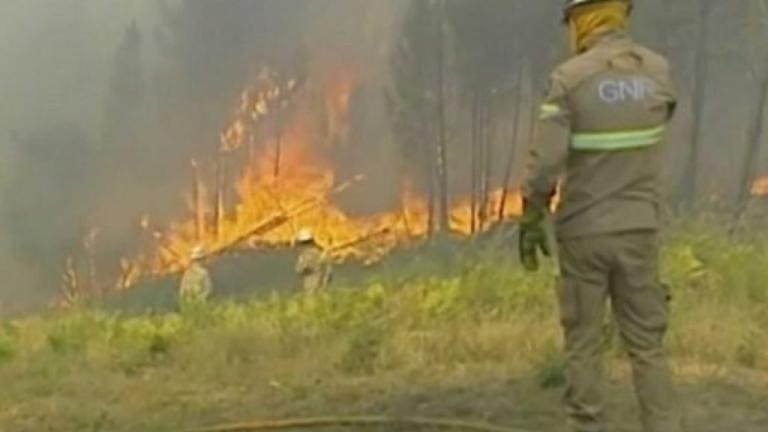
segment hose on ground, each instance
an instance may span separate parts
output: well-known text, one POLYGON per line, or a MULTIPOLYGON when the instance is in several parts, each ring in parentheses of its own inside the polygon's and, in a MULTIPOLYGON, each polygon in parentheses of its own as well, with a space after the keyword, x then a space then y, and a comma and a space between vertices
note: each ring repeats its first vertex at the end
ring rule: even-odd
POLYGON ((377 426, 395 425, 428 428, 449 429, 463 431, 486 432, 529 432, 523 430, 470 421, 459 420, 410 417, 362 416, 364 417, 327 417, 305 418, 259 421, 241 423, 206 427, 186 430, 186 432, 247 432, 294 429, 308 429, 328 427, 377 426))

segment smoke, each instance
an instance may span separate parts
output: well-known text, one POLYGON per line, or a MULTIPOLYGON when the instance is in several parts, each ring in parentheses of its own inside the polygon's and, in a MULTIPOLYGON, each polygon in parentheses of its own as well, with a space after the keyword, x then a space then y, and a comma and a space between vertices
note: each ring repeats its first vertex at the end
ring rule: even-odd
POLYGON ((2 224, 0 228, 0 269, 3 276, 0 299, 7 307, 24 299, 41 299, 54 289, 58 275, 51 259, 52 251, 70 244, 69 236, 76 236, 80 224, 78 210, 88 194, 76 191, 82 188, 80 174, 88 170, 80 156, 87 155, 101 121, 104 94, 111 65, 111 56, 126 24, 135 16, 144 16, 144 8, 135 2, 119 2, 111 4, 96 0, 51 2, 40 0, 9 0, 0 3, 0 56, 3 60, 0 76, 0 185, 2 189, 2 224))
POLYGON ((387 124, 380 97, 386 78, 388 43, 396 29, 397 1, 370 5, 351 0, 246 1, 213 2, 204 0, 146 2, 104 2, 100 0, 35 1, 11 0, 0 3, 0 54, 5 66, 0 71, 0 143, 2 207, 0 214, 0 270, 5 278, 0 295, 3 303, 19 305, 31 299, 48 299, 58 289, 67 255, 83 256, 85 235, 97 227, 97 259, 107 269, 136 244, 138 218, 147 213, 162 223, 186 211, 184 196, 191 182, 190 160, 211 162, 219 144, 219 132, 229 121, 242 88, 265 67, 287 76, 319 76, 341 66, 353 68, 362 84, 357 104, 361 109, 351 134, 359 144, 343 166, 350 176, 361 170, 376 171, 368 178, 385 178, 392 173, 386 163, 387 124))

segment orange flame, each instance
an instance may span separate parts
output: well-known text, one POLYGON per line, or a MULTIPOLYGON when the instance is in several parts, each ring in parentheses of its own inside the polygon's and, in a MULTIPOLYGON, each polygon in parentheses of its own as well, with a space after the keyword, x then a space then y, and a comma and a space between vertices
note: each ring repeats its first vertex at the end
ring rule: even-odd
MULTIPOLYGON (((188 265, 190 252, 200 244, 211 254, 239 248, 263 248, 291 246, 298 230, 305 227, 313 230, 318 243, 337 259, 355 258, 374 262, 398 246, 424 238, 428 233, 428 202, 408 187, 404 187, 399 208, 365 217, 351 217, 334 202, 334 197, 361 179, 337 179, 331 163, 324 157, 317 138, 327 142, 343 142, 347 130, 350 101, 356 85, 356 76, 347 68, 327 79, 324 95, 327 120, 324 137, 319 137, 314 122, 316 116, 309 103, 294 97, 300 87, 295 80, 279 81, 273 74, 266 72, 259 76, 257 84, 243 92, 234 120, 221 134, 221 151, 233 152, 256 139, 255 122, 268 119, 276 108, 284 109, 291 103, 291 117, 280 133, 279 147, 271 140, 254 153, 233 186, 237 203, 212 221, 212 215, 217 214, 219 203, 211 203, 208 197, 212 196, 210 188, 198 181, 194 198, 189 200, 190 216, 185 220, 171 224, 165 231, 152 231, 157 247, 148 254, 122 261, 123 276, 120 285, 126 287, 149 275, 163 275, 178 271, 188 265), (278 176, 275 168, 276 160, 280 167, 278 176)), ((468 200, 457 203, 450 213, 451 230, 466 235, 489 228, 492 222, 499 219, 498 211, 503 193, 499 189, 490 194, 485 212, 488 216, 483 226, 472 226, 472 209, 468 200)), ((516 191, 509 191, 503 219, 520 215, 520 194, 516 191)), ((143 230, 150 231, 149 217, 144 216, 139 224, 143 230)))

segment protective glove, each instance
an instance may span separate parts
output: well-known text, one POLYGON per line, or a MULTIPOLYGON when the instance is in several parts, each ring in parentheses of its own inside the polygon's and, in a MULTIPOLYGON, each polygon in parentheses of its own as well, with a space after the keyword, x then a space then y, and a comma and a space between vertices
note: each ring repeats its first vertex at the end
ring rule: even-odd
POLYGON ((532 205, 527 200, 524 204, 523 215, 520 222, 519 251, 521 262, 524 268, 529 271, 534 272, 539 269, 539 259, 538 255, 539 251, 546 256, 551 256, 546 230, 544 225, 546 213, 546 209, 532 205))

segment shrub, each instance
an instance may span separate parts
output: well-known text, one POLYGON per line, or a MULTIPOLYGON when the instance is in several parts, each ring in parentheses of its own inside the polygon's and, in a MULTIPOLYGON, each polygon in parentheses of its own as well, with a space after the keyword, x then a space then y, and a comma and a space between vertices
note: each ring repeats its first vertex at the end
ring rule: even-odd
POLYGON ((0 323, 0 365, 10 361, 15 357, 16 353, 18 340, 17 341, 18 332, 15 326, 11 323, 0 323))
MULTIPOLYGON (((245 362, 272 356, 276 362, 308 349, 319 349, 336 358, 331 363, 344 373, 365 374, 385 368, 418 368, 433 364, 442 365, 496 363, 514 364, 519 370, 535 368, 544 386, 557 383, 559 330, 551 267, 531 275, 510 262, 507 252, 485 251, 454 259, 454 267, 448 275, 425 274, 417 277, 395 277, 394 273, 361 286, 342 287, 315 295, 278 296, 247 302, 211 303, 189 312, 128 316, 83 309, 49 317, 19 321, 20 329, 36 328, 43 347, 58 356, 77 356, 114 365, 130 373, 174 355, 188 357, 189 362, 203 362, 215 356, 220 366, 232 362, 245 362), (268 351, 238 345, 262 344, 268 351)), ((673 294, 670 351, 681 361, 723 363, 752 368, 764 368, 767 360, 761 347, 768 345, 768 294, 763 281, 768 280, 768 250, 759 236, 749 240, 736 238, 723 231, 692 224, 672 231, 663 252, 664 280, 670 284, 673 294)), ((0 335, 0 362, 12 361, 20 351, 36 356, 33 338, 18 338, 7 326, 0 335)), ((619 354, 621 345, 613 325, 606 326, 606 352, 619 354)))

